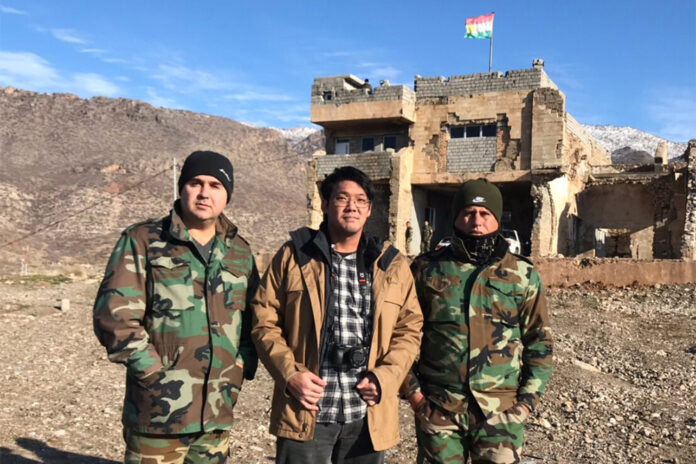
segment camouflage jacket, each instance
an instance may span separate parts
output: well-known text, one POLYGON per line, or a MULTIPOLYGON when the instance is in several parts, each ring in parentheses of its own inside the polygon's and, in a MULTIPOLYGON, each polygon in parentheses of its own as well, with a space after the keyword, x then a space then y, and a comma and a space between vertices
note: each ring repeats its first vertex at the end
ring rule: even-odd
POLYGON ((450 246, 419 256, 412 265, 419 300, 424 315, 423 338, 425 342, 437 330, 441 341, 449 329, 450 336, 446 343, 435 344, 441 349, 422 349, 419 360, 406 378, 401 390, 402 396, 409 396, 420 388, 421 383, 434 383, 443 396, 438 402, 446 409, 455 410, 461 407, 462 398, 473 396, 487 417, 503 411, 520 402, 533 410, 545 388, 551 370, 552 342, 544 292, 539 274, 528 260, 508 252, 506 242, 499 236, 490 263, 478 268, 468 260, 466 250, 455 236, 450 246))
POLYGON ((177 202, 170 216, 137 224, 126 229, 112 252, 94 306, 94 328, 99 341, 106 347, 109 360, 127 365, 126 392, 122 419, 125 427, 145 433, 160 434, 180 434, 231 428, 233 420, 233 409, 244 377, 253 378, 257 364, 256 352, 250 339, 251 311, 245 309, 258 284, 258 275, 249 246, 237 233, 236 227, 223 215, 218 218, 215 242, 207 265, 200 255, 179 215, 177 202))

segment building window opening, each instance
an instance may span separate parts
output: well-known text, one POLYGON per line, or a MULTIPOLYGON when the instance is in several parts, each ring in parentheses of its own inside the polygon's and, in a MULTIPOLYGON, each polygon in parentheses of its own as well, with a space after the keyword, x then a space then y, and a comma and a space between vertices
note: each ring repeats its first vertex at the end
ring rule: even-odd
POLYGON ((350 152, 350 139, 337 139, 336 142, 335 150, 335 154, 340 155, 349 154, 350 152))
POLYGON ((482 137, 496 137, 497 131, 497 126, 494 124, 490 124, 488 125, 481 125, 482 129, 481 134, 482 137))
POLYGON ((365 152, 374 151, 374 147, 375 145, 374 141, 374 137, 363 137, 362 140, 362 152, 365 152))
POLYGON ((332 93, 330 92, 324 92, 323 97, 324 101, 327 102, 332 100, 332 93))
POLYGON ((631 238, 630 233, 613 233, 606 236, 606 240, 605 244, 606 248, 606 257, 632 258, 631 247, 631 238))
POLYGON ((471 138, 480 137, 481 130, 481 126, 477 125, 475 126, 467 126, 465 132, 466 138, 471 138))
POLYGON ((465 131, 464 133, 465 127, 463 126, 453 126, 455 127, 450 127, 450 138, 464 138, 464 137, 465 131))
POLYGON ((469 138, 492 137, 496 137, 497 129, 496 124, 489 124, 487 125, 454 126, 450 127, 450 138, 454 139, 457 138, 469 138))
POLYGON ((393 136, 384 136, 383 141, 383 150, 392 149, 396 150, 396 136, 391 135, 393 136))

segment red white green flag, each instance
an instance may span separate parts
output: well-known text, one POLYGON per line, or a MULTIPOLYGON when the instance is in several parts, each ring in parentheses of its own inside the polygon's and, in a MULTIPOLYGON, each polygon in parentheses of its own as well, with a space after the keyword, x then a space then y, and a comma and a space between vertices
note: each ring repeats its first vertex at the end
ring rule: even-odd
POLYGON ((466 34, 465 38, 482 39, 491 39, 493 32, 493 25, 494 13, 473 17, 471 17, 466 19, 466 34))

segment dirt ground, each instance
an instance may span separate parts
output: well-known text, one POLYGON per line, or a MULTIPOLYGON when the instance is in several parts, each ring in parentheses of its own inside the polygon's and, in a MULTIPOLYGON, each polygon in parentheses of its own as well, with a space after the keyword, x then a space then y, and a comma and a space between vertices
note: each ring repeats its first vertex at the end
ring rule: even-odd
MULTIPOLYGON (((535 463, 696 463, 696 284, 639 288, 604 289, 598 286, 548 290, 556 346, 553 373, 544 398, 528 424, 524 460, 535 463)), ((58 463, 103 464, 121 462, 123 447, 119 414, 125 386, 123 366, 110 364, 92 332, 91 307, 98 283, 95 271, 76 280, 42 276, 0 277, 0 464, 58 463), (60 299, 70 299, 70 310, 60 311, 60 299)), ((267 431, 272 379, 260 368, 257 379, 245 384, 237 409, 237 424, 233 430, 232 455, 228 462, 263 463, 273 462, 275 440, 267 431)), ((401 425, 403 441, 386 455, 388 463, 415 462, 415 448, 411 413, 403 403, 401 425)))

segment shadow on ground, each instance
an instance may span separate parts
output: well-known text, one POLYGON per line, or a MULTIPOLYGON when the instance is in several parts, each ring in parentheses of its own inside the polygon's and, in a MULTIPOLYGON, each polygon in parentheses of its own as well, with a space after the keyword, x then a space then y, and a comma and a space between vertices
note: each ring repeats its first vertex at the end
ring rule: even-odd
POLYGON ((0 447, 0 462, 3 464, 39 464, 43 463, 60 464, 67 463, 82 464, 119 464, 117 461, 73 453, 55 448, 39 440, 26 438, 17 438, 16 442, 18 446, 32 452, 38 459, 24 457, 13 453, 13 451, 5 447, 0 447))

